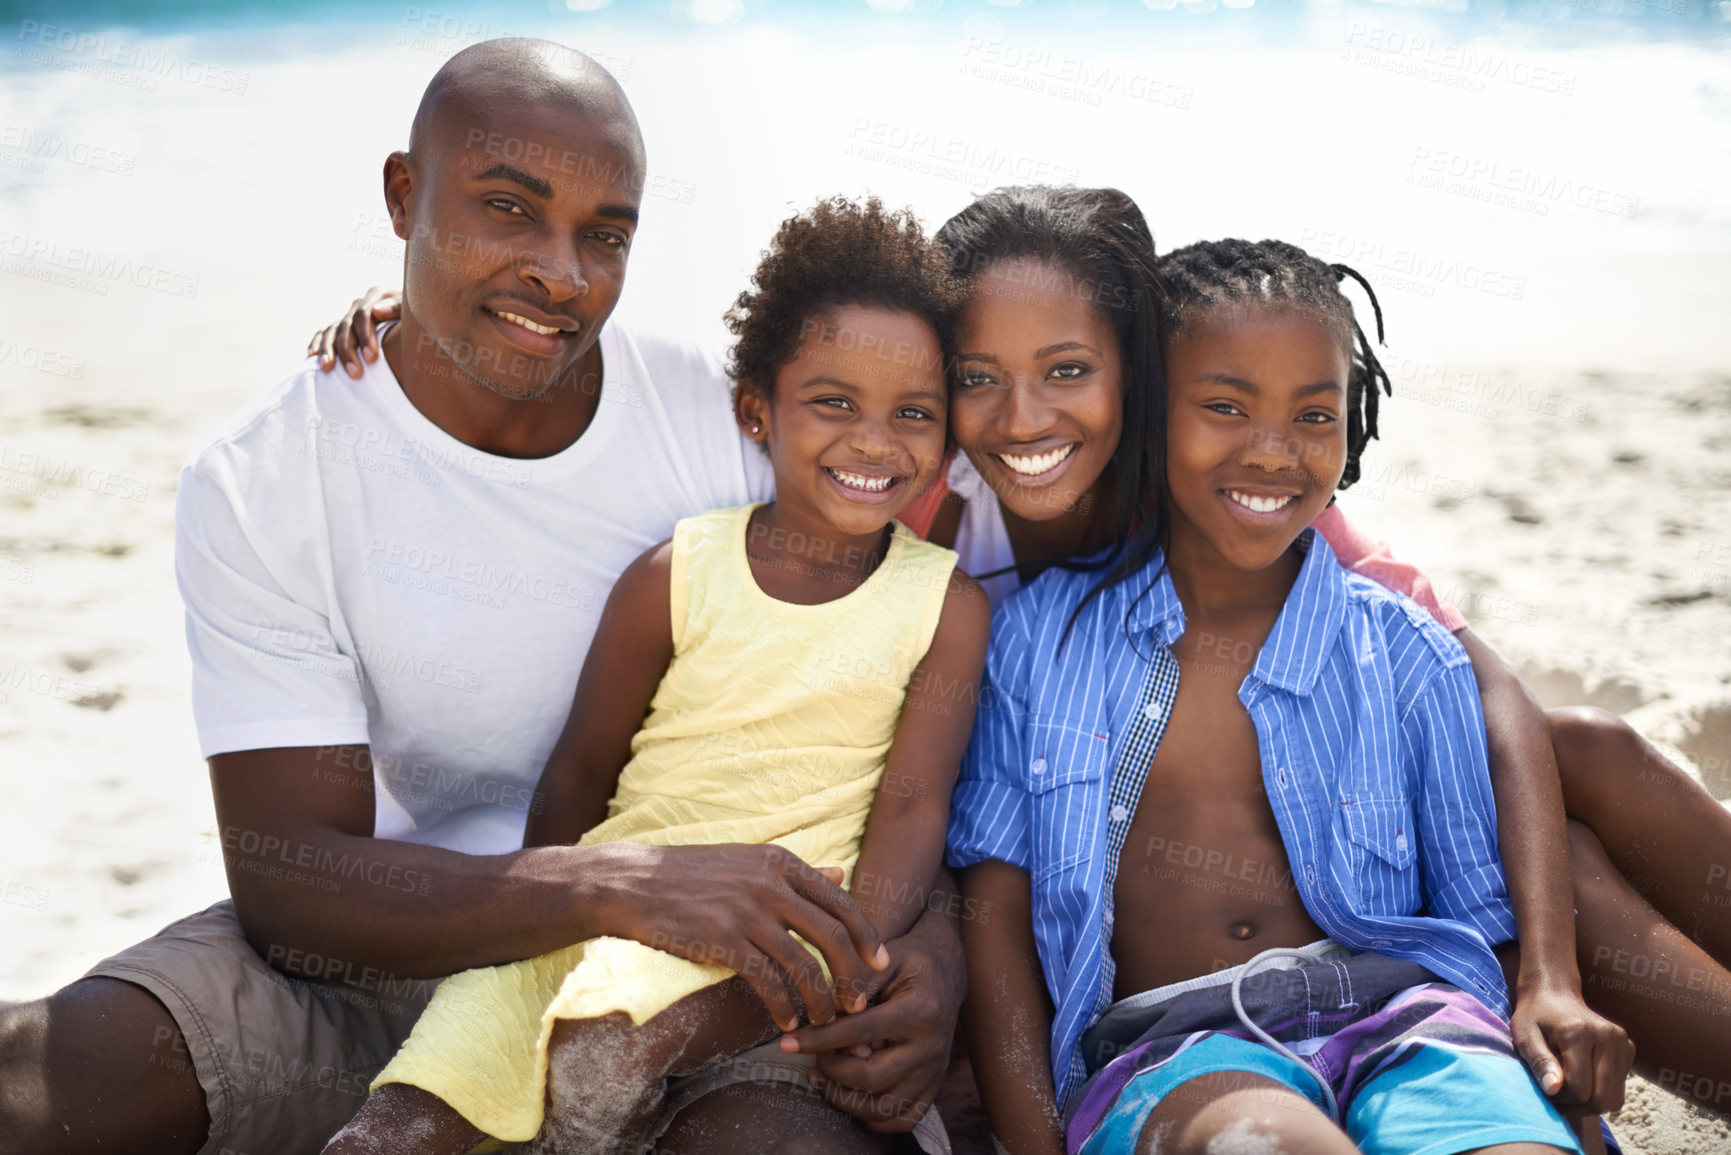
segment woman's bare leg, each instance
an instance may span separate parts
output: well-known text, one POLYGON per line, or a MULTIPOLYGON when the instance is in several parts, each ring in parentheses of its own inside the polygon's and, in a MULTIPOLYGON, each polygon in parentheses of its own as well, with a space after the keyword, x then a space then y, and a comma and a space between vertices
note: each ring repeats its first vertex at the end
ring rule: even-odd
POLYGON ((407 1084, 391 1083, 372 1095, 359 1113, 328 1144, 322 1155, 463 1155, 484 1139, 484 1134, 442 1099, 423 1089, 407 1084))
MULTIPOLYGON (((1657 912, 1722 965, 1731 965, 1731 813, 1620 718, 1599 709, 1572 708, 1548 711, 1566 809, 1571 818, 1589 827, 1618 871, 1657 912)), ((1583 972, 1590 960, 1582 955, 1583 972)))
POLYGON ((1585 999, 1595 1010, 1623 1026, 1637 1047, 1635 1070, 1658 1085, 1722 1117, 1731 1118, 1731 973, 1637 893, 1616 866, 1600 838, 1578 821, 1569 822, 1572 867, 1577 907, 1577 942, 1585 999))

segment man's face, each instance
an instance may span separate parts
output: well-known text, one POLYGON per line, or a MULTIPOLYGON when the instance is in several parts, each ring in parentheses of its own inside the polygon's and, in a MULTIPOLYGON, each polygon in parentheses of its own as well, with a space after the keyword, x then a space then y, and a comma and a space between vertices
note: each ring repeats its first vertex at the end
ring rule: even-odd
POLYGON ((411 319, 411 344, 403 350, 416 368, 459 374, 502 396, 515 400, 539 397, 590 351, 620 295, 643 186, 642 166, 629 125, 585 115, 570 105, 517 103, 499 111, 455 112, 444 117, 429 148, 387 164, 387 190, 398 235, 406 240, 405 300, 411 319))

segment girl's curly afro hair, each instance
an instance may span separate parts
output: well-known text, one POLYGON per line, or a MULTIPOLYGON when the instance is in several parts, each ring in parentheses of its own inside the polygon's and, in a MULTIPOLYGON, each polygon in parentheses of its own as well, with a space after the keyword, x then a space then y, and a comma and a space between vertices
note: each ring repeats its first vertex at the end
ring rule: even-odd
POLYGON ((837 196, 822 200, 811 211, 784 220, 752 276, 752 288, 741 293, 725 316, 728 329, 737 339, 727 371, 737 386, 771 397, 778 371, 794 357, 808 320, 837 307, 851 305, 886 308, 915 314, 931 325, 946 353, 950 347, 952 326, 961 295, 946 253, 928 239, 910 210, 888 211, 876 197, 861 202, 837 196))

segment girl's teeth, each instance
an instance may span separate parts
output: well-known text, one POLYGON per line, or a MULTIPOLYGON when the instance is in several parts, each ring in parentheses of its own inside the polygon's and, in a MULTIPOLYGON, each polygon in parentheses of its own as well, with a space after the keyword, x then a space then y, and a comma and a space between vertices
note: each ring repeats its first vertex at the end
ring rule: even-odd
POLYGON ((541 325, 513 313, 500 311, 496 314, 502 318, 522 326, 533 332, 543 335, 557 335, 563 331, 557 328, 541 325))
POLYGON ((1282 508, 1294 500, 1294 496, 1268 497, 1248 494, 1235 491, 1228 491, 1228 496, 1235 502, 1255 512, 1272 512, 1282 508))
POLYGON ((880 492, 888 488, 894 480, 892 477, 879 477, 873 478, 849 473, 831 468, 830 473, 845 485, 870 492, 880 492))
POLYGON ((1074 443, 1045 453, 1036 455, 1024 455, 998 454, 999 459, 1015 472, 1027 476, 1037 476, 1050 470, 1067 458, 1078 447, 1074 443))

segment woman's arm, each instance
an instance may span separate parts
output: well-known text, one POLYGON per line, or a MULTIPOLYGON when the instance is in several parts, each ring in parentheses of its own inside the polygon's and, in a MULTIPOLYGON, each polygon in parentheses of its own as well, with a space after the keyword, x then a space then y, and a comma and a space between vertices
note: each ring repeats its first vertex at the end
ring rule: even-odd
POLYGON ((954 570, 930 647, 914 673, 868 821, 852 885, 854 899, 886 940, 906 934, 924 907, 943 854, 952 789, 971 733, 990 629, 990 607, 982 590, 971 578, 954 570))
POLYGON ((525 847, 573 844, 604 818, 620 774, 630 757, 630 746, 672 657, 671 596, 671 542, 662 542, 626 567, 610 594, 582 670, 570 714, 540 778, 525 833, 525 847))
POLYGON ((968 965, 969 993, 963 1005, 962 1018, 976 1079, 994 1136, 1011 1155, 1062 1155, 1065 1149, 1050 1064, 1050 1031, 1053 1011, 1040 965, 1032 922, 1030 880, 1026 870, 988 859, 962 871, 961 884, 966 903, 977 904, 978 917, 962 920, 962 937, 968 965))
POLYGON ((1576 954, 1573 892, 1563 799, 1546 714, 1513 672, 1469 627, 1456 632, 1470 658, 1484 713, 1491 784, 1497 816, 1498 842, 1514 914, 1520 951, 1510 1024, 1516 1046, 1543 1088, 1559 1104, 1598 1113, 1621 1107, 1624 1079, 1634 1055, 1624 1030, 1585 1006, 1576 954))
POLYGON ((315 332, 305 354, 318 357, 321 370, 329 371, 339 359, 351 378, 359 379, 363 371, 363 360, 374 363, 380 354, 376 324, 399 319, 401 315, 401 291, 374 286, 352 303, 349 310, 341 319, 315 332))

